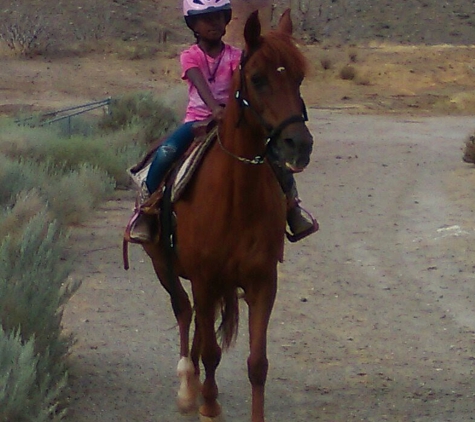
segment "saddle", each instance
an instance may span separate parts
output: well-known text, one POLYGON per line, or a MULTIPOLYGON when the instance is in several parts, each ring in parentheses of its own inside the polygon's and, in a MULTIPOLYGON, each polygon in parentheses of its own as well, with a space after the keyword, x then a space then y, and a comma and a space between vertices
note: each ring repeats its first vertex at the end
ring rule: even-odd
POLYGON ((157 190, 148 197, 148 191, 146 194, 145 180, 156 150, 164 140, 163 138, 156 142, 142 160, 138 164, 126 170, 129 175, 138 188, 138 192, 135 203, 134 211, 126 227, 124 235, 124 262, 126 269, 128 268, 127 247, 127 243, 141 243, 134 240, 131 236, 131 231, 140 216, 145 215, 154 217, 156 221, 157 235, 158 239, 160 228, 158 221, 162 211, 165 198, 169 198, 170 204, 174 203, 179 199, 201 163, 204 156, 217 137, 217 127, 216 122, 212 121, 198 122, 192 127, 196 137, 181 159, 176 162, 171 168, 166 175, 157 190))

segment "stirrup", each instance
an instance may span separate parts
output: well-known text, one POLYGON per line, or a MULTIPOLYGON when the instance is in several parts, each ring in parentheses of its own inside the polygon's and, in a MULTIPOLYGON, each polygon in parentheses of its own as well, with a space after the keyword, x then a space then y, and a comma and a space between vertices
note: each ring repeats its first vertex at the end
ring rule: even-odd
POLYGON ((144 218, 144 215, 140 209, 141 208, 139 208, 135 210, 126 227, 124 238, 127 242, 139 244, 147 243, 147 241, 134 236, 133 233, 135 227, 140 218, 144 218))
POLYGON ((299 206, 300 210, 302 211, 308 216, 312 223, 312 226, 305 230, 301 232, 293 234, 288 231, 286 231, 286 236, 289 241, 293 243, 294 243, 318 231, 319 229, 319 224, 312 214, 304 208, 299 206))
POLYGON ((146 221, 146 219, 151 217, 143 212, 142 207, 145 202, 150 198, 150 195, 144 179, 142 180, 140 185, 140 189, 137 196, 134 211, 129 221, 125 231, 124 237, 127 242, 136 243, 141 244, 150 242, 153 240, 152 231, 153 231, 151 226, 148 227, 148 236, 134 236, 134 231, 138 224, 143 224, 147 227, 149 222, 146 221))
POLYGON ((137 223, 138 219, 142 217, 147 217, 147 215, 143 214, 140 208, 136 207, 134 212, 127 225, 125 231, 123 238, 122 250, 124 269, 127 270, 129 269, 129 264, 128 247, 129 243, 142 244, 154 241, 152 236, 149 241, 144 241, 143 239, 135 238, 132 233, 134 228, 137 223))

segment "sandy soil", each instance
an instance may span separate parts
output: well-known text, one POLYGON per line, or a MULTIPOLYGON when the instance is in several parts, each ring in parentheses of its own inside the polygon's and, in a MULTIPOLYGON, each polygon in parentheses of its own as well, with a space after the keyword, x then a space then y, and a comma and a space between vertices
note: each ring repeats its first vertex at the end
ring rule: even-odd
MULTIPOLYGON (((305 206, 319 217, 321 232, 297 244, 287 244, 284 263, 280 267, 280 287, 269 333, 270 369, 267 394, 268 421, 384 421, 465 422, 475 418, 475 309, 474 305, 475 271, 473 260, 475 231, 474 168, 461 160, 463 141, 475 125, 472 117, 448 116, 455 110, 434 108, 433 97, 449 99, 470 87, 466 69, 472 50, 462 50, 447 59, 455 71, 449 75, 441 60, 442 51, 430 50, 430 55, 444 70, 428 64, 428 55, 406 49, 402 53, 386 50, 371 61, 373 50, 365 50, 365 67, 386 70, 369 85, 327 78, 317 69, 303 91, 310 108, 310 126, 316 141, 312 162, 298 180, 305 206)), ((70 249, 78 254, 74 275, 84 283, 65 309, 64 328, 78 339, 72 351, 70 422, 167 422, 196 421, 198 417, 178 415, 174 401, 178 383, 174 372, 178 360, 177 331, 167 296, 155 278, 149 261, 139 247, 131 247, 131 268, 127 273, 122 267, 120 246, 122 233, 132 208, 134 193, 120 190, 83 227, 75 228, 70 249)), ((171 64, 123 61, 112 57, 52 61, 7 61, 2 64, 3 111, 12 111, 18 104, 27 109, 59 107, 132 90, 165 90, 174 86, 171 64)), ((249 385, 246 374, 247 340, 244 310, 237 346, 224 356, 218 375, 224 411, 228 421, 249 421, 249 385)))

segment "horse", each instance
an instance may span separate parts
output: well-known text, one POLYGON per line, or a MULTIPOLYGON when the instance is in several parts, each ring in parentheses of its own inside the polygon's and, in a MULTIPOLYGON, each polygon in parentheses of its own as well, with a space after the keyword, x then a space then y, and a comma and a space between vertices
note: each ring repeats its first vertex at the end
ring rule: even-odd
POLYGON ((240 66, 235 72, 231 86, 231 96, 222 122, 218 125, 216 141, 209 148, 187 189, 172 206, 176 221, 171 249, 169 236, 161 235, 157 242, 142 245, 151 260, 157 276, 169 294, 179 330, 180 356, 177 372, 181 381, 177 401, 180 411, 198 410, 203 420, 217 420, 222 413, 215 375, 223 351, 235 342, 239 319, 238 298, 243 295, 249 310, 250 353, 247 360, 248 376, 252 389, 251 422, 264 422, 264 393, 268 367, 266 347, 268 325, 277 292, 277 266, 283 259, 286 224, 286 200, 270 160, 277 161, 281 167, 295 173, 303 171, 310 161, 313 139, 306 125, 305 106, 299 89, 305 76, 306 60, 292 39, 292 21, 289 9, 283 13, 276 29, 263 36, 257 11, 250 15, 244 27, 245 46, 240 66), (193 308, 181 280, 190 280, 193 308), (200 359, 205 371, 204 381, 200 385, 200 359), (190 327, 194 319, 194 334, 190 350, 190 327), (215 326, 220 311, 220 325, 217 331, 215 326), (197 403, 201 391, 202 405, 198 408, 197 403))

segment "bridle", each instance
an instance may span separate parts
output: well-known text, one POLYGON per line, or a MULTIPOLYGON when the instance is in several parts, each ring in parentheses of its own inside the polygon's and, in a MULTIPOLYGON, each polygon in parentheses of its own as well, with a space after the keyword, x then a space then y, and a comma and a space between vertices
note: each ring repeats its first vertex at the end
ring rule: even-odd
MULTIPOLYGON (((259 113, 246 97, 247 90, 247 86, 244 74, 244 68, 251 56, 246 56, 243 51, 239 67, 239 71, 240 85, 234 96, 240 107, 240 115, 236 126, 240 125, 244 118, 244 113, 245 109, 249 109, 255 116, 267 133, 267 136, 264 142, 264 152, 251 159, 237 155, 228 150, 222 143, 220 138, 219 131, 217 136, 219 145, 227 154, 240 161, 245 163, 258 165, 264 163, 270 146, 280 135, 286 127, 294 123, 303 123, 308 121, 308 115, 304 101, 301 97, 302 107, 302 113, 299 115, 293 115, 283 121, 275 127, 268 123, 259 113)), ((286 70, 282 67, 275 69, 279 72, 286 70)))

